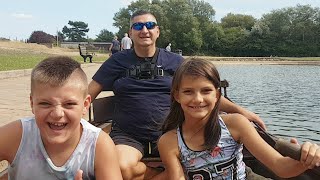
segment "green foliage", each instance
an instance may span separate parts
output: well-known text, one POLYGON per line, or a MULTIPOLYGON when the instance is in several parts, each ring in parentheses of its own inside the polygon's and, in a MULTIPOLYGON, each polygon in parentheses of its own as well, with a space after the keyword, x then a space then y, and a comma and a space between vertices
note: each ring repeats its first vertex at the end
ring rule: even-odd
POLYGON ((228 28, 239 27, 243 29, 250 30, 256 21, 256 20, 253 16, 249 15, 236 14, 228 13, 226 16, 221 19, 221 24, 223 28, 228 28))
POLYGON ((85 41, 86 39, 85 37, 87 32, 89 31, 88 24, 85 23, 81 21, 69 21, 68 24, 71 27, 64 26, 62 30, 63 33, 65 37, 67 37, 69 41, 78 42, 85 41))
POLYGON ((98 34, 96 39, 94 40, 97 42, 111 42, 113 40, 114 34, 106 29, 102 29, 104 30, 101 30, 99 34, 98 34))
POLYGON ((42 31, 34 31, 30 36, 29 40, 28 41, 28 42, 33 43, 53 43, 55 41, 55 37, 42 31))
POLYGON ((157 47, 165 47, 170 41, 173 51, 179 49, 183 50, 183 55, 194 55, 201 54, 225 56, 320 56, 320 12, 319 8, 313 8, 308 5, 301 5, 270 11, 272 12, 266 14, 260 19, 255 19, 252 15, 234 14, 230 13, 221 19, 221 23, 214 22, 215 11, 209 3, 202 0, 138 0, 133 2, 126 8, 122 8, 114 17, 114 26, 118 27, 120 37, 130 29, 130 17, 132 13, 138 10, 148 10, 156 16, 161 33, 157 43, 157 47))

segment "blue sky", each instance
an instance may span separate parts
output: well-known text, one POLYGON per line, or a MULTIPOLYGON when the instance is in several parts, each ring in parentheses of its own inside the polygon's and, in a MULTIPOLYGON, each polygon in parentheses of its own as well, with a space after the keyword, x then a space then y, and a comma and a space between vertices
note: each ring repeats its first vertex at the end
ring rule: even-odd
MULTIPOLYGON (((69 20, 74 21, 82 21, 88 24, 90 29, 88 35, 90 38, 96 38, 96 36, 103 28, 113 32, 118 32, 117 28, 113 26, 113 18, 115 13, 119 11, 120 8, 125 8, 132 0, 85 0, 56 0, 52 1, 36 0, 1 0, 0 13, 0 37, 20 40, 29 38, 32 32, 36 30, 40 30, 50 34, 55 35, 57 30, 61 31, 63 26, 67 25, 69 20)), ((304 5, 309 4, 313 7, 320 7, 320 0, 204 0, 210 3, 216 12, 215 20, 219 20, 230 12, 251 15, 259 19, 264 13, 269 13, 271 10, 295 6, 298 4, 304 5)))

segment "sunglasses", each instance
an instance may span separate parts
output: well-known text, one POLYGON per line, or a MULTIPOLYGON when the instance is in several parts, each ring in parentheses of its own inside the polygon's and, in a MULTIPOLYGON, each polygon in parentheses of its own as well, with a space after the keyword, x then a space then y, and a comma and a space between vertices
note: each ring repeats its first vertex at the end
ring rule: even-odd
POLYGON ((154 22, 148 21, 150 22, 141 23, 143 22, 137 22, 132 24, 131 28, 133 28, 133 29, 138 31, 142 30, 144 26, 148 29, 148 30, 153 29, 158 25, 156 24, 158 23, 154 22))

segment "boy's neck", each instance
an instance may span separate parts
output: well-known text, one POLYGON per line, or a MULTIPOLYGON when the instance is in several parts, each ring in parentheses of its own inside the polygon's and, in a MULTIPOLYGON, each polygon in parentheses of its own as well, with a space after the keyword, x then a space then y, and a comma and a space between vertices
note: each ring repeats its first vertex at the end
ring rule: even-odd
POLYGON ((83 129, 81 124, 81 128, 79 133, 74 133, 72 139, 70 139, 66 142, 62 144, 53 144, 45 143, 43 142, 44 147, 48 155, 52 162, 55 166, 60 167, 64 165, 68 160, 71 156, 77 147, 80 141, 82 135, 83 129))

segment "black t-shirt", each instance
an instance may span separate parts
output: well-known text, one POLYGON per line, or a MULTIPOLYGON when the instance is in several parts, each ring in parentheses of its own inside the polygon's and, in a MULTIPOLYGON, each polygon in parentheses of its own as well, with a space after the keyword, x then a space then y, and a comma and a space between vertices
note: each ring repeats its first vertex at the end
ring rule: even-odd
MULTIPOLYGON (((113 120, 122 130, 131 135, 138 140, 145 141, 156 141, 161 134, 160 127, 167 115, 170 107, 170 93, 172 80, 172 76, 158 76, 153 79, 145 79, 141 80, 126 76, 127 69, 136 64, 139 64, 142 60, 136 57, 132 49, 122 51, 113 55, 106 61, 102 65, 93 77, 93 80, 103 85, 103 90, 112 90, 116 97, 116 105, 113 120)), ((157 65, 160 65, 167 74, 173 75, 178 66, 180 65, 183 59, 180 55, 166 51, 163 49, 159 49, 159 53, 157 61, 157 65)))

